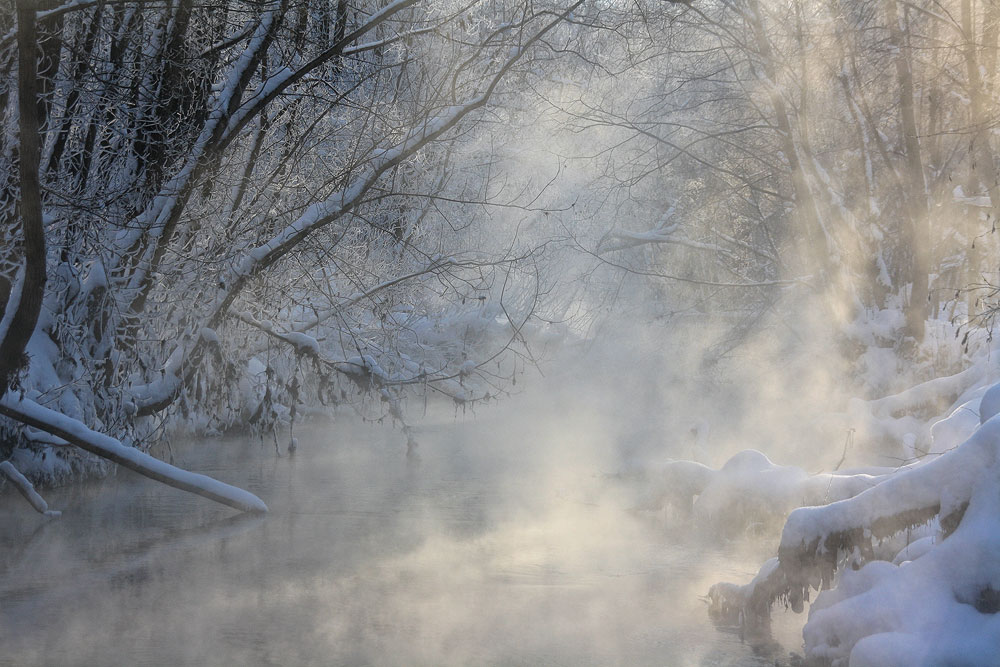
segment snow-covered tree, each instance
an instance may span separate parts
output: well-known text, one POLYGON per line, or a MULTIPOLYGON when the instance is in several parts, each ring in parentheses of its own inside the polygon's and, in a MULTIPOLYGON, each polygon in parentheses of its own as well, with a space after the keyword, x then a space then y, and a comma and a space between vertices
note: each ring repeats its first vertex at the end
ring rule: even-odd
POLYGON ((18 0, 16 18, 4 15, 2 84, 4 117, 3 298, 4 455, 16 467, 38 476, 68 473, 94 464, 66 442, 110 458, 93 440, 100 431, 127 445, 144 446, 162 424, 190 423, 216 431, 247 422, 265 430, 293 420, 303 403, 361 402, 370 418, 390 417, 407 425, 403 404, 410 391, 442 393, 462 405, 495 396, 523 362, 503 352, 517 347, 540 290, 535 278, 540 246, 514 239, 483 245, 466 224, 455 225, 438 203, 461 197, 489 206, 491 191, 469 193, 458 185, 450 147, 484 120, 484 112, 508 94, 508 79, 535 75, 540 56, 558 44, 557 28, 582 3, 425 3, 414 0, 372 4, 315 0, 167 4, 79 2, 41 6, 18 0))

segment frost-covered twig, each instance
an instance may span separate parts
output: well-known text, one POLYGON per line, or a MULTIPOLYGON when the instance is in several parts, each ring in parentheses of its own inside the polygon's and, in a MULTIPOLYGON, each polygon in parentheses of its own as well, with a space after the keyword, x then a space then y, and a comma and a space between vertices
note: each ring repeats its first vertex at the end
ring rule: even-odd
POLYGON ((814 276, 802 276, 797 278, 734 282, 704 279, 676 274, 670 274, 659 271, 641 269, 630 265, 626 262, 614 261, 608 258, 603 249, 599 251, 586 246, 576 239, 571 238, 575 248, 599 261, 604 265, 621 270, 633 275, 652 277, 684 283, 698 285, 727 288, 744 288, 789 287, 799 285, 808 285, 814 280, 814 276))
MULTIPOLYGON (((692 240, 683 235, 678 233, 679 222, 671 222, 676 210, 672 205, 661 217, 654 228, 648 231, 615 230, 607 234, 599 243, 596 250, 597 254, 619 251, 643 245, 652 245, 659 244, 684 246, 693 249, 706 251, 721 256, 730 257, 734 254, 728 249, 718 244, 692 240)), ((725 237, 729 242, 737 243, 736 241, 725 237)))
POLYGON ((17 489, 32 506, 38 512, 46 516, 53 517, 61 516, 61 512, 57 510, 50 510, 46 501, 37 492, 29 480, 9 461, 4 461, 0 463, 0 470, 14 485, 17 489))

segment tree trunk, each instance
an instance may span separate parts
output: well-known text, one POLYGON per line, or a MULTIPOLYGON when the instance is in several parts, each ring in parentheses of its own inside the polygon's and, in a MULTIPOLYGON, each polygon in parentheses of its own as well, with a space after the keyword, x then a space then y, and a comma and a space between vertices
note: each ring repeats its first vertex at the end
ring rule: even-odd
POLYGON ((46 279, 46 255, 41 204, 39 176, 40 148, 37 64, 37 48, 34 3, 29 0, 17 0, 18 31, 17 38, 19 64, 18 73, 20 210, 24 265, 23 274, 19 287, 15 287, 6 308, 4 320, 0 327, 0 397, 17 381, 17 374, 25 364, 24 350, 35 328, 41 307, 46 279))
POLYGON ((902 18, 899 14, 896 0, 886 0, 886 11, 890 41, 895 53, 895 66, 899 91, 899 99, 902 142, 905 153, 906 208, 909 220, 904 237, 909 247, 911 292, 906 311, 906 334, 919 343, 923 340, 928 312, 928 281, 930 270, 930 238, 926 189, 915 109, 911 51, 902 18))

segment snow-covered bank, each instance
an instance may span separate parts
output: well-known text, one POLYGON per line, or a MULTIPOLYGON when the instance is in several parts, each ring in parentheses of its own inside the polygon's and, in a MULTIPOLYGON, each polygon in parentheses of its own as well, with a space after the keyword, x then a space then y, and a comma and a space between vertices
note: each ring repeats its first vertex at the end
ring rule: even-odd
MULTIPOLYGON (((964 483, 972 495, 956 530, 926 551, 898 564, 873 560, 857 571, 844 570, 835 589, 822 591, 813 603, 803 632, 807 654, 854 667, 909 667, 947 665, 1000 666, 1000 560, 1000 469, 996 457, 1000 442, 1000 421, 993 419, 962 449, 978 451, 967 455, 966 464, 985 464, 977 469, 967 468, 964 483)), ((937 487, 942 496, 953 487, 937 487)))
POLYGON ((788 588, 815 586, 817 563, 823 563, 820 579, 829 583, 840 556, 855 549, 871 555, 874 542, 937 517, 941 530, 938 538, 912 553, 901 553, 894 563, 872 560, 856 572, 845 570, 835 589, 822 591, 812 606, 804 633, 807 654, 854 667, 933 665, 1000 665, 1000 525, 1000 417, 992 416, 961 446, 926 464, 902 471, 869 491, 842 503, 793 511, 783 533, 779 557, 788 588))
MULTIPOLYGON (((774 603, 781 602, 800 612, 813 590, 821 591, 811 605, 803 633, 806 656, 840 667, 971 665, 1000 665, 1000 498, 1000 384, 990 387, 982 382, 989 374, 982 369, 923 384, 908 394, 923 404, 934 400, 931 389, 944 387, 955 402, 942 418, 925 427, 935 440, 934 452, 898 469, 809 475, 796 468, 776 466, 758 452, 744 452, 719 469, 687 477, 699 481, 699 495, 694 503, 696 515, 719 531, 733 527, 716 519, 736 517, 744 525, 762 513, 787 514, 776 556, 765 563, 753 580, 745 584, 721 583, 712 587, 709 595, 714 611, 738 615, 744 623, 768 614, 774 603), (968 377, 982 378, 969 388, 968 377)), ((898 419, 903 408, 887 410, 886 419, 898 419)), ((892 398, 902 406, 910 402, 892 398)))

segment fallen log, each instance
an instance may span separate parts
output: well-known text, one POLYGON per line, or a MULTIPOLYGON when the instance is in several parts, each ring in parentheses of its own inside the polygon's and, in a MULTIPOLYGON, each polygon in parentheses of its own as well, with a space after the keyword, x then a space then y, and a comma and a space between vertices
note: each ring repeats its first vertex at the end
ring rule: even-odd
POLYGON ((81 422, 24 398, 15 399, 9 391, 0 401, 0 414, 58 437, 75 446, 169 486, 193 493, 244 512, 264 513, 268 511, 266 504, 252 493, 224 483, 202 474, 185 471, 131 447, 127 447, 112 437, 93 431, 81 422))

